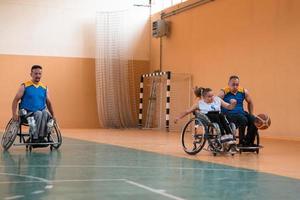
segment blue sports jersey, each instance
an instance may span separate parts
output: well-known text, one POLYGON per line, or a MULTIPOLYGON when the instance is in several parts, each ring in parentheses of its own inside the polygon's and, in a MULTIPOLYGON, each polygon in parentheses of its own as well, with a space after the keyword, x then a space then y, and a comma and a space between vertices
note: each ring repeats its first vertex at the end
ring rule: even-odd
POLYGON ((24 109, 30 112, 43 111, 46 107, 47 91, 47 87, 45 86, 41 83, 35 84, 31 81, 29 81, 24 83, 23 84, 25 88, 25 89, 23 97, 21 98, 20 109, 24 109))
POLYGON ((234 109, 230 110, 228 110, 222 107, 222 113, 228 114, 226 113, 233 114, 244 114, 245 112, 243 107, 243 103, 245 99, 245 92, 244 88, 240 88, 239 86, 237 93, 235 94, 231 93, 229 87, 227 87, 223 89, 225 95, 224 96, 223 100, 229 104, 231 99, 235 99, 237 102, 237 104, 234 109))

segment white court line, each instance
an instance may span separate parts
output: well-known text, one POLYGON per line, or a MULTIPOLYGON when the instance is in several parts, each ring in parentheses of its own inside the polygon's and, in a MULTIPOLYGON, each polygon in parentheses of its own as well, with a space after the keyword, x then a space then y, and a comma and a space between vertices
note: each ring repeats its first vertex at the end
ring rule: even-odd
POLYGON ((24 195, 15 195, 17 196, 6 197, 3 199, 8 200, 19 199, 24 197, 24 195))
POLYGON ((45 189, 52 189, 53 187, 53 185, 47 185, 46 184, 45 189))
POLYGON ((44 181, 3 181, 1 182, 0 183, 1 184, 16 184, 23 183, 21 184, 26 183, 40 183, 44 181))
POLYGON ((32 194, 40 194, 46 192, 43 190, 38 190, 31 193, 32 194))
POLYGON ((128 179, 71 179, 69 180, 53 180, 52 182, 56 183, 67 182, 102 182, 117 181, 125 181, 128 179))
POLYGON ((41 182, 44 182, 48 184, 52 182, 48 180, 43 178, 33 176, 27 175, 16 174, 10 173, 0 173, 0 175, 15 176, 26 178, 28 178, 38 180, 41 182))
MULTIPOLYGON (((258 172, 254 170, 244 169, 236 169, 216 168, 203 168, 183 167, 165 167, 145 166, 123 166, 121 165, 117 166, 111 165, 113 166, 95 165, 22 165, 21 167, 34 168, 34 167, 39 168, 118 168, 141 169, 162 169, 181 170, 190 170, 209 171, 216 171, 235 172, 241 172, 252 173, 256 173, 258 172)), ((18 169, 21 166, 13 165, 10 165, 6 166, 0 166, 0 168, 7 167, 18 167, 18 169)))
MULTIPOLYGON (((123 181, 127 183, 149 191, 153 193, 154 193, 167 197, 171 199, 178 200, 185 200, 185 199, 175 196, 171 194, 166 193, 166 191, 161 189, 155 189, 139 183, 126 179, 86 179, 78 180, 80 179, 76 179, 72 180, 54 180, 50 182, 55 183, 74 182, 98 182, 117 181, 123 181)), ((9 184, 13 183, 17 183, 32 182, 30 183, 39 182, 45 182, 40 180, 38 181, 28 181, 10 182, 0 182, 0 184, 5 184, 5 183, 9 184)), ((20 198, 25 197, 20 195, 18 196, 8 197, 4 199, 8 199, 6 200, 20 198)), ((32 192, 32 194, 39 194, 45 192, 44 190, 40 190, 32 192)), ((47 185, 45 188, 48 187, 47 185)))
POLYGON ((151 192, 167 197, 171 199, 178 200, 186 200, 180 197, 175 196, 171 194, 166 193, 164 190, 160 190, 152 188, 147 186, 133 181, 127 180, 126 183, 137 186, 137 187, 142 188, 151 192))
MULTIPOLYGON (((102 182, 119 181, 127 181, 127 179, 68 179, 70 180, 67 179, 63 180, 52 180, 51 183, 56 183, 73 182, 102 182)), ((0 182, 0 184, 15 184, 32 183, 39 183, 44 181, 10 181, 2 181, 4 182, 0 182)), ((54 186, 52 185, 48 185, 44 187, 46 188, 44 189, 50 189, 54 186)))
MULTIPOLYGON (((53 186, 49 180, 43 178, 27 175, 16 174, 10 173, 0 173, 0 175, 13 176, 21 177, 26 178, 34 179, 38 181, 39 182, 43 182, 47 184, 47 186, 53 188, 53 186)), ((16 199, 22 198, 26 196, 22 195, 18 195, 16 196, 6 197, 5 200, 16 199)), ((43 190, 39 190, 41 191, 36 191, 31 194, 37 194, 42 193, 45 191, 43 190), (39 193, 36 193, 37 192, 39 193)))
MULTIPOLYGON (((78 180, 80 179, 75 179, 73 180, 54 180, 50 182, 54 183, 73 182, 97 182, 116 181, 123 181, 127 183, 149 191, 153 193, 159 194, 159 195, 167 197, 171 199, 178 200, 186 200, 168 193, 165 192, 167 191, 160 189, 155 189, 139 183, 126 179, 84 179, 78 180)), ((23 195, 19 195, 17 196, 7 197, 4 199, 8 200, 13 199, 22 198, 25 196, 23 195)), ((0 182, 2 184, 7 183, 11 184, 12 183, 19 183, 30 182, 28 181, 20 181, 18 182, 0 182)), ((44 190, 39 190, 32 192, 32 194, 39 194, 45 192, 44 190)), ((37 181, 30 181, 33 182, 46 182, 43 180, 39 180, 37 181)), ((35 177, 35 179, 43 179, 41 178, 35 177)), ((30 176, 25 176, 28 177, 32 177, 30 176)), ((49 185, 49 187, 51 186, 53 185, 49 185)), ((47 185, 45 188, 48 187, 47 185)))

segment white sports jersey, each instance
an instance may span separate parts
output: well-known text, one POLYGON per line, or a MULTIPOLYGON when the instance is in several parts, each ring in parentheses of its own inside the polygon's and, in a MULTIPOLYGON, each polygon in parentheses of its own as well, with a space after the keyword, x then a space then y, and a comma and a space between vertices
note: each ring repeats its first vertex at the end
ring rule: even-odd
POLYGON ((206 114, 210 111, 219 111, 220 113, 221 109, 221 99, 217 96, 212 97, 214 98, 212 103, 207 103, 203 101, 205 100, 200 100, 198 105, 201 113, 206 114))

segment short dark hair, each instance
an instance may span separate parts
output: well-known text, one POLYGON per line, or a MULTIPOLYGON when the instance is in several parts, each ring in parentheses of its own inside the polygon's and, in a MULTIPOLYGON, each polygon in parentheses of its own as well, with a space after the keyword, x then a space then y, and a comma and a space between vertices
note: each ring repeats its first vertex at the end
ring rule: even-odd
POLYGON ((42 69, 42 66, 38 65, 34 65, 31 67, 31 71, 33 71, 35 69, 42 69))
POLYGON ((239 77, 236 75, 232 75, 231 77, 230 75, 229 81, 231 81, 233 79, 238 79, 239 81, 239 77))

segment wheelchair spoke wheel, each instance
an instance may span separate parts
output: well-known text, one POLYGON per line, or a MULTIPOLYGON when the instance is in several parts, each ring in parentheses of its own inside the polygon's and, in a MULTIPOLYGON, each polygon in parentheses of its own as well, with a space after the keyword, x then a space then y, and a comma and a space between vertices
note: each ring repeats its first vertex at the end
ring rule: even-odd
POLYGON ((19 131, 19 122, 14 121, 11 119, 7 125, 6 127, 3 135, 1 141, 2 148, 5 150, 7 150, 11 147, 14 142, 19 131))
POLYGON ((230 129, 232 134, 234 138, 235 141, 237 137, 237 128, 235 124, 234 123, 230 123, 230 129))
POLYGON ((55 148, 53 149, 57 149, 61 146, 62 142, 62 138, 60 130, 57 123, 55 121, 55 123, 50 135, 50 140, 55 144, 51 144, 51 147, 55 148))
POLYGON ((209 131, 208 143, 209 147, 208 145, 209 150, 213 152, 215 156, 215 152, 216 153, 222 152, 223 148, 223 144, 222 146, 220 138, 221 137, 221 133, 219 125, 217 123, 213 123, 208 126, 209 131))
POLYGON ((200 119, 196 118, 194 118, 187 122, 182 131, 181 135, 181 139, 182 145, 184 150, 187 154, 194 155, 200 152, 204 146, 206 141, 205 136, 204 138, 206 128, 203 124, 200 119))

